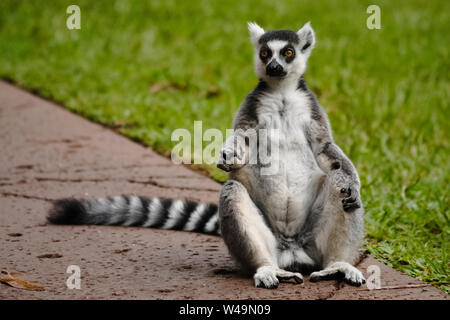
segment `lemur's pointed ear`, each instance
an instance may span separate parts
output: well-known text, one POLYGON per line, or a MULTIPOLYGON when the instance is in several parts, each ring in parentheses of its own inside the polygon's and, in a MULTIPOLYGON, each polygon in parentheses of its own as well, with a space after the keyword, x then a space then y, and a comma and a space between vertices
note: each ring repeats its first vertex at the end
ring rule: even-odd
POLYGON ((304 53, 310 53, 315 44, 315 33, 312 27, 311 26, 310 22, 308 22, 297 32, 298 38, 299 36, 301 51, 304 53))
POLYGON ((248 24, 248 28, 250 36, 251 42, 254 44, 252 45, 256 45, 260 37, 265 33, 264 29, 254 22, 249 22, 248 24))

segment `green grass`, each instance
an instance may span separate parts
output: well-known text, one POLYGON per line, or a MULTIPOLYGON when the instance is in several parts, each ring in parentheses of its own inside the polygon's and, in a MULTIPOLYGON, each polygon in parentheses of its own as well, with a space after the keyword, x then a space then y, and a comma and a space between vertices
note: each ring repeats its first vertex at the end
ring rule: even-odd
MULTIPOLYGON (((410 275, 434 284, 446 292, 450 290, 449 267, 449 190, 449 133, 450 1, 272 1, 124 1, 75 1, 81 8, 81 31, 69 30, 65 27, 66 9, 74 1, 19 1, 1 0, 0 5, 0 76, 51 99, 61 102, 64 106, 92 120, 114 126, 126 123, 117 130, 167 155, 175 143, 170 142, 171 132, 178 127, 193 130, 193 120, 202 120, 204 129, 217 128, 223 131, 231 126, 233 116, 239 104, 256 83, 253 71, 252 48, 247 36, 246 21, 256 21, 266 29, 283 28, 297 29, 310 20, 317 33, 317 45, 310 58, 306 79, 329 114, 336 141, 355 163, 362 180, 362 195, 366 210, 366 244, 371 253, 388 264, 410 275), (382 30, 367 30, 366 25, 366 7, 377 3, 381 8, 382 30), (166 81, 176 84, 180 89, 149 92, 150 85, 166 81)), ((222 182, 226 175, 209 166, 210 175, 222 182)))

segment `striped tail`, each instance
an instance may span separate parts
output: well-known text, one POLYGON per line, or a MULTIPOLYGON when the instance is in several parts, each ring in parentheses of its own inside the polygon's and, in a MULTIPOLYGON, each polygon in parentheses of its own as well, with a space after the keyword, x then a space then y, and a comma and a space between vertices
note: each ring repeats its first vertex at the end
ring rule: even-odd
POLYGON ((189 231, 220 235, 219 227, 218 210, 217 205, 213 204, 206 204, 189 201, 154 198, 149 198, 133 196, 117 196, 113 198, 101 198, 93 200, 63 199, 55 201, 53 206, 47 218, 50 223, 56 224, 79 225, 105 225, 150 227, 155 228, 189 231))

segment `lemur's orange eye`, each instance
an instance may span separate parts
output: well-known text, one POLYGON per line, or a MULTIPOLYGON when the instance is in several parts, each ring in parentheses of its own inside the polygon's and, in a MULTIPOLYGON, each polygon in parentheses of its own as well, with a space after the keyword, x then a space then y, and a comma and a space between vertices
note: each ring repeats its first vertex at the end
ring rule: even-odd
POLYGON ((261 51, 260 55, 262 55, 260 56, 264 58, 268 56, 268 51, 267 50, 262 50, 264 51, 261 51))
POLYGON ((292 57, 293 55, 293 51, 291 50, 286 50, 284 54, 286 57, 292 57))

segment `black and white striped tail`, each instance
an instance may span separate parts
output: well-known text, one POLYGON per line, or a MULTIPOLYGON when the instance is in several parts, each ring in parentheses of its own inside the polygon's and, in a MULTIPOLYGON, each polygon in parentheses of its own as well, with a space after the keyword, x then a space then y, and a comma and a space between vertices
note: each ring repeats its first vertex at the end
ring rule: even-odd
POLYGON ((149 198, 133 196, 117 196, 113 198, 101 198, 93 200, 62 199, 55 202, 47 218, 50 223, 57 224, 82 225, 105 225, 136 226, 189 231, 212 234, 220 234, 219 228, 218 209, 216 204, 206 204, 189 201, 165 199, 159 198, 149 198))

